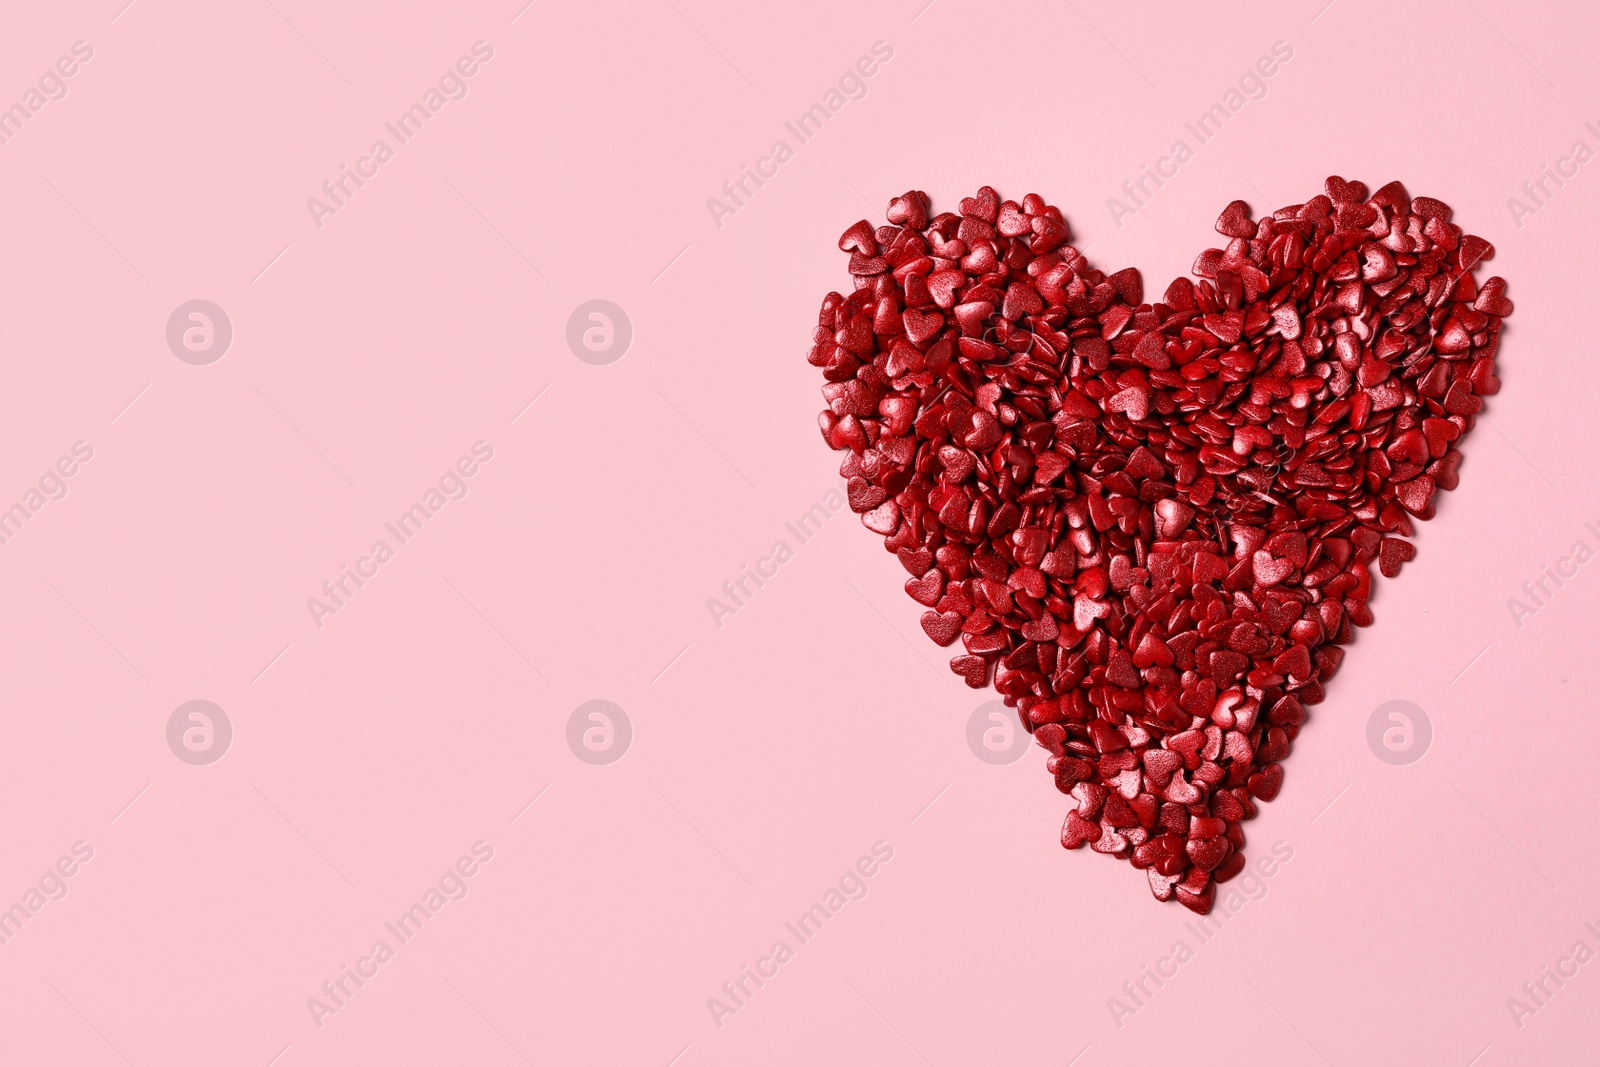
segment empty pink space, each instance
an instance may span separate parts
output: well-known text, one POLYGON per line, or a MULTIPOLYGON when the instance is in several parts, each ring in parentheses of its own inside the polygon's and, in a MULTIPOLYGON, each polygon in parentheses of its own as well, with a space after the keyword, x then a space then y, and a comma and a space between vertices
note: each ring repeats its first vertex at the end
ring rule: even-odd
POLYGON ((1115 1064, 1180 1056, 1192 1063, 1516 1065, 1591 1061, 1600 978, 1591 656, 1600 592, 1595 361, 1585 327, 1596 271, 1600 80, 1594 15, 1556 3, 1301 1, 1139 9, 1107 3, 734 5, 704 0, 315 5, 299 0, 77 0, 14 9, 0 43, 0 727, 0 1063, 73 1065, 438 1063, 1115 1064), (818 372, 804 361, 822 294, 850 288, 837 235, 914 187, 947 211, 982 185, 1061 206, 1077 248, 1106 272, 1137 266, 1152 296, 1191 267, 1224 204, 1243 198, 1259 216, 1317 194, 1328 173, 1438 197, 1498 251, 1482 270, 1512 283, 1495 394, 1401 577, 1377 583, 1373 614, 1297 740, 1281 792, 1248 826, 1250 864, 1206 919, 1151 899, 1144 873, 1058 844, 1069 807, 995 692, 968 690, 923 632, 900 565, 845 507, 837 457, 818 439, 818 372))

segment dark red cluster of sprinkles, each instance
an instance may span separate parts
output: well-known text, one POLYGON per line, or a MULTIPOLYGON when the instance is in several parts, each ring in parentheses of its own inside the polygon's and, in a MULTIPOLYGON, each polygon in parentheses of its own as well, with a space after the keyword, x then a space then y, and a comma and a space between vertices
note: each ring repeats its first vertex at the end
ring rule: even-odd
POLYGON ((893 199, 885 227, 859 221, 840 237, 856 290, 824 298, 808 362, 824 370, 822 437, 844 457, 850 505, 911 573, 906 592, 926 607, 922 627, 938 645, 964 644, 950 667, 976 689, 992 683, 1046 750, 1057 787, 1076 798, 1061 843, 1125 858, 1146 871, 1154 896, 1208 913, 1217 887, 1242 870, 1243 822, 1278 794, 1290 745, 1340 663, 1354 627, 1371 624, 1372 563, 1389 578, 1414 556, 1412 520, 1433 516, 1435 491, 1457 486, 1461 439, 1497 383, 1493 358, 1510 304, 1502 278, 1475 283, 1474 270, 1494 249, 1451 223, 1451 208, 1393 182, 1370 194, 1364 183, 1329 177, 1323 194, 1255 221, 1242 200, 1227 205, 1215 228, 1229 240, 1148 304, 1138 271, 1099 272, 1071 247, 1065 217, 1035 194, 1005 202, 989 187, 937 217, 920 190, 893 199))

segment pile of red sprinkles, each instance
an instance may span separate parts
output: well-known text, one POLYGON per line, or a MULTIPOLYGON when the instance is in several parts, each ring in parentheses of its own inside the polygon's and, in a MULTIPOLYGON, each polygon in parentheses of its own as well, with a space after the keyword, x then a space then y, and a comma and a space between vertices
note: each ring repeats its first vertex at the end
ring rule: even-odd
POLYGON ((1450 207, 1391 182, 1371 194, 1363 183, 1330 176, 1324 193, 1255 221, 1244 201, 1231 202, 1215 224, 1227 245, 1201 252, 1193 270, 1148 304, 1136 269, 1105 275, 1074 250, 1064 215, 1035 195, 1004 201, 988 186, 937 217, 920 190, 893 199, 883 227, 859 221, 839 238, 856 288, 824 298, 808 361, 824 371, 822 436, 843 458, 850 505, 910 572, 905 591, 926 608, 921 626, 938 645, 963 645, 949 665, 974 689, 992 684, 1046 750, 1057 787, 1074 798, 1061 843, 1124 858, 1146 872, 1154 895, 1206 914, 1219 885, 1244 867, 1242 823, 1278 794, 1290 745, 1340 663, 1354 628, 1371 624, 1372 565, 1391 579, 1413 555, 1413 520, 1433 517, 1435 490, 1456 488, 1462 439, 1498 383, 1493 368, 1503 318, 1513 310, 1502 278, 1473 278, 1493 246, 1452 223, 1450 207))

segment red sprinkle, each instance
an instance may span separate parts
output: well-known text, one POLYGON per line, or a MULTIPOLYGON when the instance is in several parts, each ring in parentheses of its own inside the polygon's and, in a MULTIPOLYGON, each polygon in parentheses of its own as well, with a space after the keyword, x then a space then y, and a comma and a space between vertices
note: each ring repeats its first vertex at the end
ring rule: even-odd
POLYGON ((1436 490, 1456 487, 1461 441, 1499 382, 1493 367, 1503 319, 1512 309, 1503 278, 1473 279, 1494 247, 1451 223, 1451 208, 1393 182, 1370 194, 1363 183, 1329 177, 1323 194, 1255 221, 1243 200, 1227 205, 1215 226, 1228 242, 1197 257, 1194 282, 1180 277, 1150 304, 1137 270, 1097 271, 1072 247, 1065 217, 1034 194, 1017 204, 987 187, 936 217, 927 194, 912 190, 890 202, 885 227, 859 221, 839 238, 856 288, 824 298, 809 360, 826 378, 820 428, 829 447, 843 451, 850 505, 908 570, 907 593, 926 608, 921 626, 938 645, 962 644, 950 667, 976 689, 992 683, 1046 750, 1058 789, 1075 797, 1061 843, 1122 857, 1148 873, 1153 894, 1203 914, 1243 864, 1241 823, 1279 792, 1289 748, 1340 663, 1355 626, 1371 625, 1372 565, 1390 579, 1414 556, 1413 521, 1434 516, 1436 490))

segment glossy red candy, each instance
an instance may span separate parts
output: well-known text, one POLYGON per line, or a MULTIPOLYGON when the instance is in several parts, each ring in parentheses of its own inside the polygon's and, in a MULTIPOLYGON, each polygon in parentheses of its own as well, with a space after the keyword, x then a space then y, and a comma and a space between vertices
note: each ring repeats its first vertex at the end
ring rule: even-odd
POLYGON ((1057 787, 1074 798, 1061 843, 1123 858, 1146 872, 1153 895, 1206 914, 1221 884, 1244 869, 1242 823, 1280 792, 1289 748, 1341 662, 1355 627, 1370 625, 1374 572, 1392 579, 1417 552, 1407 538, 1457 483, 1462 441, 1499 383, 1493 367, 1503 319, 1512 309, 1503 278, 1473 279, 1494 247, 1452 223, 1450 207, 1391 182, 1370 195, 1365 184, 1330 176, 1322 194, 1256 220, 1243 200, 1226 205, 1215 226, 1228 243, 1195 259, 1196 282, 1180 277, 1150 304, 1136 269, 1105 275, 1072 249, 1066 218, 1035 195, 1008 201, 986 186, 943 215, 920 190, 891 200, 885 227, 858 221, 839 238, 855 291, 824 298, 809 359, 824 375, 823 439, 845 456, 849 504, 903 564, 928 637, 956 652, 950 667, 974 689, 992 684, 1046 750, 1057 787))

